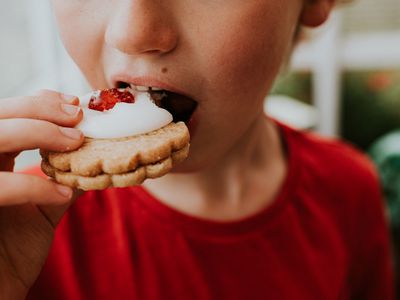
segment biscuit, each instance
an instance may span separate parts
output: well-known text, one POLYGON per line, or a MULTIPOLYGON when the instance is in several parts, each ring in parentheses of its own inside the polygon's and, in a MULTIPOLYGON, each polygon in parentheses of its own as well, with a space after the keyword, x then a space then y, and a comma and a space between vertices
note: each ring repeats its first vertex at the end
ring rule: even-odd
POLYGON ((83 144, 79 149, 69 152, 53 152, 41 150, 42 162, 41 166, 44 173, 53 178, 58 182, 72 187, 84 190, 104 189, 108 187, 125 187, 140 184, 147 178, 156 178, 164 175, 170 171, 175 164, 182 161, 188 156, 190 136, 186 125, 182 122, 169 124, 157 130, 144 134, 129 137, 112 139, 96 139, 86 138, 83 144))

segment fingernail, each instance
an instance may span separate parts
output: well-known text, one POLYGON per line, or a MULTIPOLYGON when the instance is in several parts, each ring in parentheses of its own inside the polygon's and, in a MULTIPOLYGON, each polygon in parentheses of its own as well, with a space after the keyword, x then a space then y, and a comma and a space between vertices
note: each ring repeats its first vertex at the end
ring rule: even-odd
POLYGON ((75 96, 66 94, 62 94, 61 96, 63 99, 64 100, 67 102, 74 102, 75 99, 79 99, 75 96))
POLYGON ((65 198, 70 199, 72 196, 73 191, 72 190, 70 187, 58 184, 57 183, 56 187, 58 191, 60 194, 61 195, 65 198))
POLYGON ((59 127, 61 133, 68 137, 72 139, 78 140, 81 139, 82 134, 81 131, 77 130, 77 129, 66 127, 59 127))
POLYGON ((81 108, 78 106, 71 105, 67 104, 61 104, 61 107, 63 111, 67 114, 71 116, 75 116, 80 112, 81 108))

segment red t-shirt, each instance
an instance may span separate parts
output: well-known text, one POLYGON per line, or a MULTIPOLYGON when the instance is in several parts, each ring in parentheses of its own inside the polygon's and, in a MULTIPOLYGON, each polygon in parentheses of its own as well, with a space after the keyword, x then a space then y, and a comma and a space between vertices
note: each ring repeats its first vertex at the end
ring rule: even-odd
POLYGON ((288 148, 288 174, 280 193, 273 204, 253 216, 233 222, 215 222, 185 215, 163 204, 141 187, 114 189, 86 193, 67 213, 56 230, 56 236, 44 268, 30 294, 29 299, 172 299, 176 300, 201 299, 317 299, 393 299, 392 267, 387 230, 382 207, 382 199, 373 167, 363 155, 346 145, 282 126, 282 134, 288 148))

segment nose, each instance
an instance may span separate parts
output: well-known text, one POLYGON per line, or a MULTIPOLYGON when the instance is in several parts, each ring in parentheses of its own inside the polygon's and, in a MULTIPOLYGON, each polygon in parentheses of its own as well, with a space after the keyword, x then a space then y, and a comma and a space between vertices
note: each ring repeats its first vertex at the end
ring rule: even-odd
POLYGON ((178 34, 173 16, 169 12, 171 10, 160 3, 166 3, 166 1, 153 0, 132 0, 128 1, 117 1, 116 7, 114 8, 105 32, 105 43, 125 53, 131 55, 146 53, 163 54, 170 52, 176 47, 178 40, 178 34))

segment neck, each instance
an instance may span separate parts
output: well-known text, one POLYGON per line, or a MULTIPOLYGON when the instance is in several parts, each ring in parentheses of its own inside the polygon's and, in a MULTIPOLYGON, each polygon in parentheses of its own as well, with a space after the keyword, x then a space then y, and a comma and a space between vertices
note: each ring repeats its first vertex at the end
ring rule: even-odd
POLYGON ((212 220, 232 220, 241 218, 255 213, 272 203, 284 179, 286 167, 278 130, 275 125, 264 117, 260 116, 231 150, 224 157, 221 161, 197 172, 187 174, 171 173, 159 179, 146 182, 145 187, 162 202, 184 213, 212 220))

